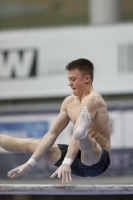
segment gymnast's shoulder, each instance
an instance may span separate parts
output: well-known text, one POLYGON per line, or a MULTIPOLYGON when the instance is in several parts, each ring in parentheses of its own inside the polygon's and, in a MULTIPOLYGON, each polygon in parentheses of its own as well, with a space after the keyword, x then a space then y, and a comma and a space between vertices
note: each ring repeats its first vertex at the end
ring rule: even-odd
POLYGON ((69 95, 71 96, 68 96, 63 100, 62 105, 67 105, 73 101, 74 99, 75 101, 75 96, 73 95, 69 95))
POLYGON ((73 95, 69 95, 71 96, 67 96, 63 101, 63 103, 68 103, 75 99, 75 96, 73 95))

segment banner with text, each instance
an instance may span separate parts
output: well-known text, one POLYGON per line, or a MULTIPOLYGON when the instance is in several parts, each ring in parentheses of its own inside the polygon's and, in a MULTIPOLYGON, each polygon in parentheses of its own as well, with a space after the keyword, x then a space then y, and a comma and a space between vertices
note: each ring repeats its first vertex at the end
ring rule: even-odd
POLYGON ((130 24, 121 24, 102 27, 91 27, 91 26, 55 28, 36 29, 26 30, 2 31, 0 34, 0 99, 34 98, 47 97, 54 97, 70 95, 72 92, 68 85, 67 73, 65 70, 65 66, 74 59, 83 58, 91 60, 95 67, 94 89, 103 94, 133 93, 133 51, 133 23, 130 24))

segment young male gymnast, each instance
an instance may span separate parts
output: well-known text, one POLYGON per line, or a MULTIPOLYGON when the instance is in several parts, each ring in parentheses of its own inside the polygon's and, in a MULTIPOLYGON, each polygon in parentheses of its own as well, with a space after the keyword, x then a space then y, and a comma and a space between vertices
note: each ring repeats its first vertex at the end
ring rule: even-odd
POLYGON ((110 127, 108 114, 107 109, 105 102, 99 93, 94 90, 92 85, 94 69, 93 64, 89 60, 81 58, 73 61, 69 63, 66 67, 68 74, 69 85, 72 89, 73 93, 71 96, 66 97, 61 106, 60 112, 50 129, 42 139, 43 140, 33 139, 29 138, 25 139, 16 138, 4 135, 0 135, 0 146, 8 151, 17 152, 29 151, 33 153, 32 157, 24 164, 8 172, 8 177, 12 178, 16 178, 28 172, 36 165, 38 161, 42 158, 52 163, 58 167, 56 171, 50 176, 53 178, 57 175, 62 179, 62 183, 69 183, 72 179, 71 174, 73 174, 82 177, 93 176, 97 176, 101 174, 109 167, 110 161, 109 154, 111 150, 110 137, 110 127), (70 141, 70 145, 58 144, 53 144, 59 135, 65 128, 68 124, 70 120, 73 122, 74 126, 73 134, 70 141))

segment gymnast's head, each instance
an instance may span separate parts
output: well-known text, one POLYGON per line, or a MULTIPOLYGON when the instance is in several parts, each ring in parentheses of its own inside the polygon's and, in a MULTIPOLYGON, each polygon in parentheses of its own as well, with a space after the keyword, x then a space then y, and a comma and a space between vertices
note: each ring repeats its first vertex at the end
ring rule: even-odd
POLYGON ((92 62, 86 59, 83 58, 79 58, 81 59, 74 60, 67 65, 65 69, 68 71, 69 86, 72 88, 74 95, 79 96, 83 93, 91 89, 92 87, 93 77, 94 71, 94 67, 92 62))
POLYGON ((91 80, 91 82, 93 82, 94 74, 94 67, 92 62, 86 59, 82 58, 79 59, 71 61, 73 62, 68 63, 65 69, 69 71, 76 69, 77 69, 81 72, 83 76, 88 75, 90 76, 91 80))

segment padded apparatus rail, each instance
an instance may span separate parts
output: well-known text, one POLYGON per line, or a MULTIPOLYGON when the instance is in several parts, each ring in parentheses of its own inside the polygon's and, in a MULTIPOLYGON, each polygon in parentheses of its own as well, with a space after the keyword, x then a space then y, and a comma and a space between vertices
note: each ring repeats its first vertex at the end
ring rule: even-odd
POLYGON ((54 185, 30 184, 0 184, 0 195, 42 195, 107 195, 126 194, 133 194, 133 185, 54 185))

